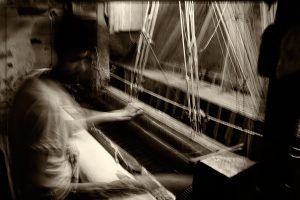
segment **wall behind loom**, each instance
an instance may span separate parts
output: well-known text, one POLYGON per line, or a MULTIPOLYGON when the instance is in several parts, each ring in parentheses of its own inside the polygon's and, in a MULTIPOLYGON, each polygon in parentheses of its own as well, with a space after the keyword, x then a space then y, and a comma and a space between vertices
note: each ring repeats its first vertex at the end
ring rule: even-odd
POLYGON ((32 40, 33 28, 38 20, 44 20, 40 17, 26 16, 19 15, 18 10, 14 7, 5 5, 1 5, 0 8, 0 48, 0 97, 1 133, 5 132, 7 123, 6 119, 8 110, 11 104, 15 92, 28 74, 29 74, 32 69, 37 68, 46 67, 49 62, 51 49, 45 38, 49 38, 49 29, 44 27, 41 32, 36 33, 34 44, 32 46, 32 40), (35 52, 40 59, 36 63, 35 52))

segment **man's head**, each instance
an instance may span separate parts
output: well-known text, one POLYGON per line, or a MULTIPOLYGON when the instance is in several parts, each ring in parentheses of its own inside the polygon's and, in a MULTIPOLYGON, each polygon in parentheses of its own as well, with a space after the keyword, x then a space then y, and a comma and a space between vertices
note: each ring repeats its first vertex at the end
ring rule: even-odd
POLYGON ((97 33, 96 24, 95 20, 88 20, 73 16, 64 16, 58 23, 54 36, 54 48, 57 54, 58 61, 57 68, 60 73, 65 77, 65 81, 75 83, 85 78, 85 77, 90 70, 96 46, 97 46, 97 33))

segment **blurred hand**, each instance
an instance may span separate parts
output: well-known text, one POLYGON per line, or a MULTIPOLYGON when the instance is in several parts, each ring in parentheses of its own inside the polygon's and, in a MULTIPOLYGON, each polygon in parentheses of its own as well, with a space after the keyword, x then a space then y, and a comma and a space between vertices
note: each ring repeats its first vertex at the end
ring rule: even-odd
POLYGON ((142 114, 143 112, 137 103, 130 103, 124 108, 119 110, 113 111, 117 116, 116 115, 117 119, 118 120, 122 121, 125 120, 130 120, 135 117, 142 114))

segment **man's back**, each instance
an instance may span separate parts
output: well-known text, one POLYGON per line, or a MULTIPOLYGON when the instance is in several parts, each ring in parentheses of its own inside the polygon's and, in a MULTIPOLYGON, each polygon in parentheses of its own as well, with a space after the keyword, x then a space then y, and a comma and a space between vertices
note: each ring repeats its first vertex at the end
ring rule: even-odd
POLYGON ((68 140, 72 132, 72 128, 70 123, 66 123, 64 116, 64 106, 74 106, 76 105, 64 90, 61 85, 47 78, 39 78, 29 80, 24 84, 16 95, 11 114, 10 135, 10 145, 12 156, 12 169, 15 183, 17 187, 21 192, 21 196, 39 199, 39 195, 53 195, 57 198, 63 198, 69 193, 72 174, 72 170, 68 159, 68 140), (42 192, 40 194, 36 191, 42 192))

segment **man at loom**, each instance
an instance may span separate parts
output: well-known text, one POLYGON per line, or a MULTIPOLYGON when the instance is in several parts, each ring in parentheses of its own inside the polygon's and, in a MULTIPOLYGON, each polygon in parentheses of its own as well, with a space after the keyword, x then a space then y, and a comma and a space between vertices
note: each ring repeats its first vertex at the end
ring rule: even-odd
MULTIPOLYGON (((64 87, 64 84, 77 84, 85 80, 91 65, 92 56, 95 45, 93 37, 94 33, 86 25, 82 19, 72 16, 64 17, 60 22, 54 36, 54 47, 56 51, 58 60, 57 65, 52 69, 38 77, 28 79, 16 94, 12 109, 9 129, 10 133, 9 137, 12 161, 11 166, 14 187, 16 195, 21 199, 104 199, 123 198, 134 199, 134 195, 148 199, 154 199, 154 196, 160 196, 164 199, 173 199, 174 195, 153 179, 133 176, 120 165, 114 159, 87 131, 87 122, 101 123, 106 122, 128 120, 140 114, 141 110, 130 105, 122 109, 109 112, 92 111, 81 108, 64 87)), ((168 182, 173 188, 175 183, 183 188, 187 187, 186 182, 192 183, 179 178, 174 178, 168 182)))

